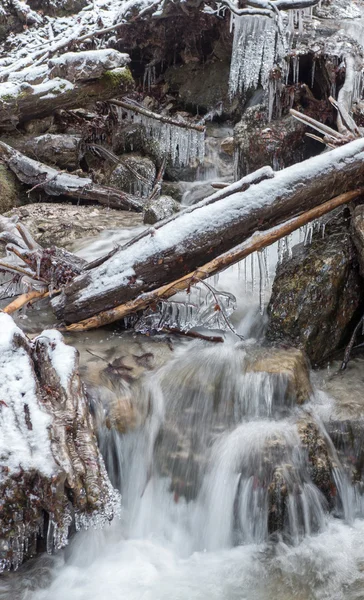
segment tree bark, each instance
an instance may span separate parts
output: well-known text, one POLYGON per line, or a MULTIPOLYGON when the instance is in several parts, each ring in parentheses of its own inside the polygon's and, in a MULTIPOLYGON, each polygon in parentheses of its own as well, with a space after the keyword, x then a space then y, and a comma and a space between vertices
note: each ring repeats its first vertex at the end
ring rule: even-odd
POLYGON ((115 77, 112 70, 100 78, 87 81, 79 81, 72 83, 66 79, 55 78, 43 83, 32 85, 23 83, 21 88, 17 85, 9 86, 4 92, 1 88, 0 107, 0 132, 14 131, 18 124, 37 118, 41 118, 53 114, 56 109, 67 109, 90 106, 96 101, 105 101, 120 93, 126 94, 133 89, 133 80, 127 67, 123 67, 124 75, 122 77, 122 68, 115 69, 115 77))
POLYGON ((251 186, 247 191, 234 194, 206 206, 203 201, 192 213, 182 213, 175 220, 166 223, 156 231, 151 230, 146 237, 138 240, 127 248, 119 250, 107 261, 98 267, 78 276, 65 288, 60 296, 52 301, 53 308, 59 318, 68 323, 76 322, 129 301, 144 293, 167 284, 184 275, 240 244, 258 230, 266 230, 323 203, 337 195, 360 187, 364 181, 364 139, 359 139, 339 148, 280 171, 272 178, 251 186))
POLYGON ((83 178, 57 170, 44 164, 29 158, 20 152, 14 149, 3 142, 0 142, 0 155, 22 183, 33 186, 32 189, 39 188, 51 196, 65 196, 77 199, 83 199, 97 202, 108 207, 141 212, 143 207, 139 199, 131 195, 125 193, 115 188, 94 184, 90 178, 83 178))
POLYGON ((169 284, 156 289, 148 293, 145 293, 133 300, 109 310, 101 312, 91 318, 65 327, 69 331, 85 331, 107 325, 124 318, 129 315, 145 309, 161 300, 167 299, 179 292, 185 290, 194 283, 212 276, 221 271, 242 260, 254 252, 259 251, 288 235, 312 221, 319 218, 338 207, 351 201, 363 193, 364 189, 347 192, 284 223, 267 231, 255 233, 252 237, 232 250, 218 257, 192 272, 169 284))

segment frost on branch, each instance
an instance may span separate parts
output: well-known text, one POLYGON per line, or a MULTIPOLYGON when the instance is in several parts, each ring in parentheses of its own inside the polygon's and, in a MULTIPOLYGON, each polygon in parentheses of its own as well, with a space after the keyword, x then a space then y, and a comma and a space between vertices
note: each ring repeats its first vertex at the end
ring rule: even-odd
POLYGON ((0 322, 0 571, 18 567, 23 560, 41 549, 51 552, 67 544, 70 525, 74 522, 77 528, 101 524, 112 519, 117 509, 119 499, 107 476, 92 427, 91 417, 77 370, 78 362, 76 350, 64 344, 62 337, 57 331, 45 331, 31 343, 9 316, 1 312, 0 322))

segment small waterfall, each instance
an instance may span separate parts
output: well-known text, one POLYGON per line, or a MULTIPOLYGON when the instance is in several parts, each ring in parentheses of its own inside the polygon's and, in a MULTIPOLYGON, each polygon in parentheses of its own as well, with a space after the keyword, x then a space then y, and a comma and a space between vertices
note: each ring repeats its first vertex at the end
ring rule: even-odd
POLYGON ((299 543, 303 537, 324 530, 330 509, 350 519, 353 494, 332 445, 310 413, 298 404, 285 373, 270 373, 251 369, 253 349, 226 343, 222 348, 194 342, 181 349, 175 358, 147 379, 136 402, 145 420, 141 427, 122 435, 106 429, 100 432, 100 442, 111 477, 122 493, 129 537, 181 537, 181 554, 197 551, 215 551, 244 544, 259 544, 268 541, 273 534, 294 545, 299 543), (301 432, 307 427, 326 449, 327 469, 331 480, 323 491, 319 489, 313 473, 316 467, 310 462, 309 451, 301 432))

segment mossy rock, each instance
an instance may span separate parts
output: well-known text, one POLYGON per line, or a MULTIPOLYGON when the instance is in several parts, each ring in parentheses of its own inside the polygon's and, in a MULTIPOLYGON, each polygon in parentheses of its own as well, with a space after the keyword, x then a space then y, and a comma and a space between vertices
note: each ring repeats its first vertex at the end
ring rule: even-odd
POLYGON ((2 214, 14 207, 20 204, 19 199, 20 187, 18 182, 15 176, 12 172, 8 170, 6 166, 0 163, 0 213, 2 214))

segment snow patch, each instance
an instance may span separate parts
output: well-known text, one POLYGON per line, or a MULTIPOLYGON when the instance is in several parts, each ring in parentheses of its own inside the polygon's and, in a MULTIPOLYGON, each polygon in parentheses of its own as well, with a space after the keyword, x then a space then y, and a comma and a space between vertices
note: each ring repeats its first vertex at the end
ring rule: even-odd
POLYGON ((62 334, 56 330, 46 330, 41 333, 42 342, 46 337, 48 355, 53 367, 58 375, 63 388, 67 389, 69 383, 76 364, 77 356, 77 350, 74 348, 65 344, 62 334))
POLYGON ((21 468, 28 471, 33 469, 49 476, 57 469, 51 452, 49 433, 51 418, 42 407, 37 396, 36 381, 30 356, 26 349, 29 343, 26 337, 16 325, 11 317, 5 313, 0 313, 0 432, 0 466, 6 467, 10 473, 16 473, 21 468), (19 337, 23 339, 25 347, 14 344, 14 337, 19 337))

